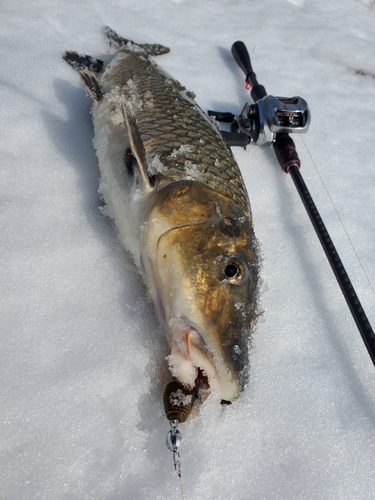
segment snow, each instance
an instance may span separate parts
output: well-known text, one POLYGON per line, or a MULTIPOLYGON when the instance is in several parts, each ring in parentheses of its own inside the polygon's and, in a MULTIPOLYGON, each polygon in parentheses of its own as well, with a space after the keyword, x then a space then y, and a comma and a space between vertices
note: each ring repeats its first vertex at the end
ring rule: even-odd
MULTIPOLYGON (((202 109, 239 112, 248 98, 242 76, 229 51, 234 40, 246 42, 259 80, 272 95, 301 95, 310 105, 313 119, 308 135, 294 138, 302 161, 302 173, 373 327, 375 323, 374 295, 375 143, 374 1, 367 0, 234 0, 95 1, 65 2, 3 0, 1 21, 1 141, 1 435, 0 497, 6 499, 180 499, 179 485, 165 440, 169 425, 163 413, 162 395, 168 377, 165 356, 169 353, 144 287, 129 256, 123 250, 113 227, 98 209, 98 166, 92 142, 91 107, 76 73, 60 58, 65 50, 76 50, 105 60, 109 50, 102 30, 106 24, 124 36, 142 43, 162 43, 172 50, 157 61, 187 88, 193 90, 202 109)), ((180 447, 185 499, 370 499, 374 497, 375 372, 373 366, 290 178, 281 172, 270 149, 251 147, 234 150, 250 195, 256 232, 263 252, 261 315, 252 344, 250 384, 233 405, 222 408, 213 395, 179 428, 184 438, 180 447)))

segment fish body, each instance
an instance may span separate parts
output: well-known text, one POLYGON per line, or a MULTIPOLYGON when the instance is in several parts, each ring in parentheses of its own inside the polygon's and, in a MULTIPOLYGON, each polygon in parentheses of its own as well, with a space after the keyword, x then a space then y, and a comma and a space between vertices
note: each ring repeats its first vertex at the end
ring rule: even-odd
POLYGON ((108 63, 67 51, 63 57, 79 71, 87 91, 93 98, 94 145, 97 153, 101 177, 100 188, 109 214, 114 220, 124 247, 130 251, 149 289, 160 324, 166 335, 171 350, 168 360, 172 376, 191 390, 204 382, 225 401, 232 401, 243 387, 247 375, 249 338, 251 323, 256 314, 258 274, 257 244, 253 231, 249 200, 239 169, 230 149, 214 125, 194 101, 194 96, 157 65, 150 57, 170 50, 160 45, 137 44, 122 38, 107 27, 106 32, 111 44, 113 55, 108 63))

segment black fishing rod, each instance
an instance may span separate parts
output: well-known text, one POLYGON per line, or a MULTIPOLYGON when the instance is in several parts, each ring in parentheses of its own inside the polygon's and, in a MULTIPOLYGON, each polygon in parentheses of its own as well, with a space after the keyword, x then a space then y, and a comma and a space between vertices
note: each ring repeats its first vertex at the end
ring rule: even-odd
POLYGON ((353 286, 306 185, 300 172, 301 163, 296 150, 294 142, 288 133, 297 132, 302 133, 307 132, 310 121, 310 112, 306 101, 299 97, 285 98, 268 95, 265 88, 259 84, 254 73, 246 46, 242 41, 236 41, 232 47, 232 53, 235 60, 246 76, 246 83, 254 103, 250 104, 246 103, 240 115, 237 117, 231 113, 224 113, 211 111, 207 113, 220 122, 230 123, 230 132, 225 131, 221 132, 230 146, 240 146, 245 147, 251 143, 258 145, 273 146, 274 152, 283 171, 291 176, 323 248, 370 356, 375 366, 375 335, 353 286))

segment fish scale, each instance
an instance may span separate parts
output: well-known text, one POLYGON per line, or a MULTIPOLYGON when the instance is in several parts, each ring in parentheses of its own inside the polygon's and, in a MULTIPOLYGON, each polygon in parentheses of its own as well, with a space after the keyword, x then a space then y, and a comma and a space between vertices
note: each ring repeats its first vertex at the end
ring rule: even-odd
POLYGON ((231 151, 211 122, 205 117, 200 109, 189 97, 179 82, 168 76, 152 61, 146 57, 139 58, 139 54, 130 52, 125 47, 112 61, 100 79, 105 100, 106 92, 118 86, 130 104, 135 100, 135 105, 130 106, 137 122, 147 156, 158 156, 162 165, 168 165, 168 169, 162 171, 156 178, 157 186, 176 179, 197 180, 228 197, 240 205, 243 210, 250 212, 249 202, 240 171, 231 151), (179 153, 171 158, 172 153, 179 149, 182 144, 190 147, 191 151, 179 153), (152 94, 152 100, 146 97, 152 94), (195 174, 190 171, 193 167, 195 174))

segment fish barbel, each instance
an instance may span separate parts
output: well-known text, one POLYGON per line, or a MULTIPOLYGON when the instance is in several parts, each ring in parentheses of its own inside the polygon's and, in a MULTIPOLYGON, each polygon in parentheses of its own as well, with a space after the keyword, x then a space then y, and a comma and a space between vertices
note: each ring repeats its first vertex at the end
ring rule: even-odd
POLYGON ((194 96, 161 69, 150 57, 168 52, 168 48, 158 45, 138 44, 120 37, 111 28, 106 28, 113 55, 108 63, 73 52, 66 52, 63 58, 79 72, 87 91, 93 99, 92 115, 95 133, 94 144, 98 158, 101 177, 100 189, 107 207, 107 212, 114 220, 124 247, 130 251, 149 289, 161 327, 165 332, 171 350, 168 361, 172 376, 189 390, 204 384, 226 401, 233 401, 247 380, 249 339, 252 321, 256 315, 258 275, 257 243, 253 231, 249 200, 239 169, 230 149, 214 125, 194 101, 194 96))

